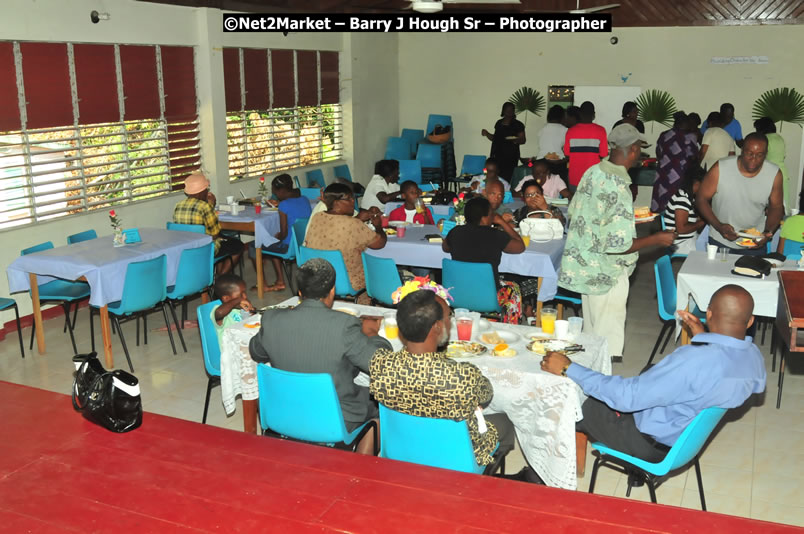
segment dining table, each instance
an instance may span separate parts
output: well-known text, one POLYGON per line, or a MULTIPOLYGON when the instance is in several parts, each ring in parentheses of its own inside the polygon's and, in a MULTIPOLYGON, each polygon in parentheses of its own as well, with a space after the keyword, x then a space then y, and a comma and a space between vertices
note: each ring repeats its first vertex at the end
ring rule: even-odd
MULTIPOLYGON (((434 216, 438 216, 445 217, 449 216, 453 204, 442 204, 438 205, 430 203, 427 204, 434 216)), ((503 208, 508 211, 514 211, 522 207, 524 204, 523 200, 517 198, 511 202, 503 204, 503 208)), ((403 205, 403 201, 390 201, 385 204, 384 215, 389 215, 391 211, 403 205)))
POLYGON ((85 281, 90 287, 89 305, 99 308, 105 360, 107 368, 114 366, 111 339, 111 331, 108 313, 108 304, 122 300, 127 264, 153 259, 165 254, 167 261, 166 286, 175 285, 177 272, 182 251, 203 246, 211 242, 211 237, 205 234, 152 228, 139 228, 140 242, 117 246, 113 245, 113 235, 101 236, 95 239, 48 249, 16 258, 7 268, 10 293, 29 291, 32 301, 38 353, 45 354, 46 348, 38 286, 54 279, 73 281, 85 281))
MULTIPOLYGON (((235 231, 254 235, 255 247, 267 247, 277 242, 275 236, 280 230, 280 220, 278 207, 262 207, 261 212, 257 214, 255 206, 247 205, 244 210, 234 214, 227 210, 227 206, 219 207, 217 212, 220 225, 222 230, 235 231)), ((263 297, 264 291, 263 278, 257 276, 257 289, 259 298, 263 297)), ((262 254, 256 254, 256 264, 257 272, 262 272, 262 254)), ((311 208, 318 203, 318 199, 310 199, 311 208)))
MULTIPOLYGON (((735 263, 741 256, 729 254, 724 261, 718 258, 709 260, 705 251, 691 251, 685 259, 678 274, 676 288, 677 293, 676 304, 678 310, 690 309, 691 298, 700 310, 707 310, 712 297, 717 290, 728 284, 736 284, 746 289, 753 296, 755 316, 776 318, 777 312, 779 281, 776 273, 782 270, 797 270, 797 263, 793 260, 786 260, 779 268, 774 268, 770 275, 758 279, 732 273, 735 263)), ((690 339, 686 328, 682 328, 680 321, 677 321, 677 335, 680 329, 682 345, 689 343, 690 339)))
MULTIPOLYGON (((552 300, 557 292, 558 273, 565 242, 565 238, 543 242, 531 241, 525 251, 520 254, 503 253, 498 272, 515 274, 540 279, 537 300, 537 313, 542 303, 552 300)), ((397 265, 441 269, 443 259, 449 259, 450 255, 442 250, 438 228, 432 225, 408 224, 403 238, 396 235, 388 236, 386 244, 382 249, 367 249, 365 253, 377 257, 393 259, 397 265), (437 242, 431 242, 427 236, 434 236, 437 242)))
MULTIPOLYGON (((587 446, 585 435, 575 432, 575 423, 582 419, 582 405, 586 397, 580 387, 568 378, 547 373, 541 369, 542 354, 530 352, 527 347, 531 336, 545 336, 540 328, 478 321, 472 338, 486 347, 486 352, 478 356, 463 355, 455 358, 475 364, 490 381, 494 389, 494 396, 485 413, 505 413, 515 426, 521 449, 531 466, 548 485, 568 489, 577 488, 577 475, 583 473, 587 446), (512 357, 491 356, 492 345, 482 343, 482 333, 493 331, 512 338, 508 345, 517 353, 512 357)), ((253 315, 244 321, 227 327, 222 333, 220 347, 221 390, 224 409, 229 416, 236 411, 236 397, 241 396, 245 432, 257 433, 257 409, 259 394, 256 372, 257 364, 251 359, 248 346, 251 339, 259 330, 261 315, 253 315)), ((574 362, 607 375, 611 375, 611 364, 606 339, 582 332, 573 342, 582 346, 582 351, 571 355, 574 362)), ((381 316, 396 313, 390 309, 336 301, 332 309, 356 315, 381 316)), ((403 346, 398 338, 389 338, 382 327, 379 334, 390 342, 395 351, 403 346)), ((298 297, 293 297, 273 307, 289 308, 299 303, 298 297)), ((369 377, 362 372, 355 380, 358 385, 369 386, 369 377)), ((450 339, 457 339, 457 333, 453 325, 450 339)))

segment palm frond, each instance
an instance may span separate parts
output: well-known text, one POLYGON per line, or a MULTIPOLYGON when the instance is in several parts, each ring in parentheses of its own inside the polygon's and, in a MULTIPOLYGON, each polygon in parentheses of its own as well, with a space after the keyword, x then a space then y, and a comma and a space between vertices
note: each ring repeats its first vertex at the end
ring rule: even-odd
POLYGON ((541 116, 541 114, 544 110, 546 105, 544 97, 537 91, 528 87, 523 87, 517 91, 508 99, 514 104, 516 113, 529 112, 537 116, 541 116))
POLYGON ((768 117, 775 122, 787 122, 799 125, 804 128, 804 95, 798 93, 795 89, 786 87, 773 89, 763 93, 755 103, 752 109, 752 118, 757 119, 764 117, 768 117))
POLYGON ((668 127, 673 126, 673 115, 677 110, 676 104, 674 99, 667 91, 653 90, 649 90, 639 95, 636 101, 639 113, 637 117, 645 123, 650 122, 656 122, 668 127))

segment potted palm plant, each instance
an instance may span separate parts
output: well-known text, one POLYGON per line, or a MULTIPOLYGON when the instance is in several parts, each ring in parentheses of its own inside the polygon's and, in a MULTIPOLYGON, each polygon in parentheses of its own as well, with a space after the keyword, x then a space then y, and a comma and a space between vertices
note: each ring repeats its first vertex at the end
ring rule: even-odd
MULTIPOLYGON (((667 91, 653 90, 649 90, 640 94, 636 100, 639 113, 638 117, 644 123, 652 122, 661 124, 668 127, 672 127, 673 121, 673 114, 678 110, 674 99, 667 91)), ((653 130, 653 123, 651 126, 651 133, 653 130)))
MULTIPOLYGON (((515 92, 508 100, 514 104, 515 110, 517 114, 525 112, 530 112, 539 117, 545 108, 545 99, 539 92, 529 87, 524 86, 515 92)), ((526 113, 524 123, 527 124, 527 113, 526 113)))
MULTIPOLYGON (((773 89, 763 93, 760 97, 754 104, 752 111, 752 118, 757 119, 764 117, 769 117, 775 122, 781 123, 786 122, 792 123, 804 127, 804 95, 798 93, 795 89, 786 87, 773 89)), ((782 129, 782 124, 780 124, 779 131, 782 129)))

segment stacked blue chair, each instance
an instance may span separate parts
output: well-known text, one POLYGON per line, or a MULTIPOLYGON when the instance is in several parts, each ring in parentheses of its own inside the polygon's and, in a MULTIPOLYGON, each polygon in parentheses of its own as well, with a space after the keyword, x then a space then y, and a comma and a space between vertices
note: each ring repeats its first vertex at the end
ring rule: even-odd
POLYGON ((306 172, 307 180, 307 186, 311 188, 322 188, 326 185, 322 169, 314 169, 306 172))
POLYGON ((400 170, 400 183, 407 181, 412 181, 419 185, 419 189, 423 191, 432 191, 438 188, 434 184, 428 183, 426 184, 422 183, 422 168, 420 160, 399 160, 400 170))
POLYGON ((502 312, 497 297, 497 285, 494 279, 493 272, 491 265, 486 263, 475 263, 458 261, 444 258, 442 262, 442 279, 444 287, 449 288, 450 294, 454 299, 452 304, 454 308, 465 308, 469 310, 486 314, 494 314, 502 312))
MULTIPOLYGON (((131 372, 135 372, 120 324, 122 320, 128 320, 145 314, 159 307, 161 308, 174 355, 177 353, 168 316, 166 302, 167 298, 166 279, 167 259, 165 254, 150 260, 130 263, 126 269, 122 297, 120 301, 108 304, 110 318, 120 338, 131 372)), ((185 346, 181 329, 175 328, 183 344, 185 346)), ((94 327, 91 319, 90 325, 92 331, 93 351, 94 349, 94 327)), ((178 320, 172 307, 174 323, 178 324, 178 320)))
POLYGON ((97 238, 97 234, 94 229, 90 229, 85 231, 70 235, 67 239, 68 244, 72 244, 90 240, 97 238))
POLYGON ((478 175, 483 174, 485 167, 486 156, 480 155, 465 155, 463 159, 461 170, 461 175, 478 175))
POLYGON ((21 354, 23 360, 25 356, 24 351, 24 345, 22 335, 22 329, 19 314, 18 308, 15 300, 10 298, 0 298, 0 311, 9 309, 13 309, 15 314, 16 325, 18 333, 19 342, 21 354))
POLYGON ((298 262, 300 266, 312 258, 321 258, 326 260, 332 265, 335 270, 336 275, 335 290, 336 296, 340 298, 352 298, 356 303, 358 296, 366 290, 364 289, 357 290, 352 287, 342 254, 339 250, 321 250, 303 246, 299 248, 298 257, 298 262))
POLYGON ((441 146, 433 144, 420 144, 415 158, 420 162, 422 169, 429 177, 434 176, 438 182, 442 182, 444 177, 442 169, 441 146))
POLYGON ((348 180, 349 182, 353 182, 350 170, 348 165, 344 164, 333 167, 335 179, 339 178, 348 180))
POLYGON ((220 386, 220 348, 216 330, 211 317, 212 310, 221 303, 220 299, 204 304, 197 308, 197 316, 199 332, 201 339, 205 369, 208 376, 208 381, 202 420, 202 424, 206 423, 211 391, 216 386, 220 386))
POLYGON ((410 159, 411 155, 411 147, 409 141, 401 137, 389 137, 387 142, 384 160, 385 159, 404 160, 410 159))
POLYGON ((331 376, 325 373, 297 373, 280 370, 261 363, 257 367, 259 395, 259 411, 260 423, 264 433, 272 432, 282 437, 330 446, 340 443, 350 446, 353 451, 367 433, 373 431, 375 439, 375 456, 377 452, 377 427, 375 421, 368 421, 351 432, 347 431, 342 413, 339 399, 331 376))
MULTIPOLYGON (((694 463, 702 509, 706 512, 706 506, 700 466, 698 456, 700 451, 715 428, 725 414, 726 409, 718 407, 710 407, 700 412, 684 430, 662 461, 657 463, 648 462, 610 448, 599 442, 592 443, 592 447, 601 453, 595 460, 589 486, 589 493, 594 493, 594 489, 598 468, 605 463, 614 463, 624 467, 629 474, 639 477, 647 484, 652 503, 657 503, 655 490, 667 474, 686 465, 692 460, 694 463)), ((630 475, 626 496, 630 496, 632 484, 632 478, 630 475)))
MULTIPOLYGON (((677 303, 676 298, 676 285, 669 255, 659 257, 654 266, 659 315, 663 322, 663 326, 646 366, 650 366, 658 350, 660 343, 665 339, 661 349, 663 353, 667 344, 673 335, 676 324, 675 317, 677 303)), ((695 306, 691 312, 705 322, 705 314, 695 306)))
MULTIPOLYGON (((74 322, 70 322, 70 309, 73 304, 78 307, 80 302, 90 296, 90 289, 88 284, 84 282, 78 282, 56 279, 38 286, 40 304, 60 304, 64 310, 65 320, 65 328, 69 333, 74 353, 78 353, 74 336, 74 322)), ((21 250, 22 256, 54 248, 53 243, 49 241, 21 250)), ((29 350, 33 348, 33 344, 35 332, 35 322, 32 328, 29 350)))
POLYGON ((400 136, 408 141, 411 148, 412 153, 415 153, 417 149, 419 144, 424 140, 425 132, 422 130, 404 128, 402 131, 400 136))
POLYGON ((182 306, 182 321, 180 325, 182 329, 187 318, 187 303, 189 298, 209 290, 213 284, 214 244, 210 242, 205 246, 183 250, 179 261, 175 284, 167 288, 168 305, 173 308, 174 303, 180 302, 182 306))
POLYGON ((466 421, 455 421, 447 419, 430 418, 404 414, 379 404, 380 429, 380 457, 463 472, 481 474, 493 474, 498 469, 503 473, 505 468, 505 456, 509 451, 498 448, 495 452, 496 461, 488 466, 479 465, 476 460, 466 421))
POLYGON ((424 135, 430 135, 434 130, 437 125, 444 127, 450 126, 451 129, 454 130, 452 127, 452 119, 450 115, 446 115, 430 114, 428 118, 427 127, 424 135))
POLYGON ((366 286, 366 292, 373 302, 378 302, 387 306, 395 306, 391 297, 392 293, 402 286, 402 284, 397 267, 393 259, 387 258, 381 258, 362 252, 362 259, 365 276, 366 286))

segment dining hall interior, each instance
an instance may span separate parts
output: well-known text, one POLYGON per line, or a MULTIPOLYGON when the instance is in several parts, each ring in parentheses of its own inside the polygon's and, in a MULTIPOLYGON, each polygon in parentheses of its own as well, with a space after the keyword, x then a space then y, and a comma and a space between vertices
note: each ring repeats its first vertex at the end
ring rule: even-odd
MULTIPOLYGON (((537 520, 553 530, 793 532, 804 526, 804 452, 794 444, 804 438, 804 367, 797 355, 802 235, 789 236, 799 214, 804 168, 804 73, 797 58, 804 41, 804 5, 796 0, 703 1, 595 0, 444 1, 438 16, 540 16, 545 13, 610 14, 611 32, 224 31, 225 13, 430 17, 403 0, 3 0, 0 28, 0 259, 8 275, 0 291, 0 393, 9 438, 0 447, 0 514, 10 531, 251 530, 382 532, 521 531, 537 520), (356 233, 368 232, 355 258, 335 258, 330 309, 345 313, 364 339, 379 338, 371 369, 380 371, 379 355, 410 355, 403 301, 418 290, 448 307, 433 327, 447 326, 447 359, 470 363, 495 394, 480 404, 501 443, 479 464, 475 423, 445 415, 429 416, 458 422, 470 469, 420 459, 438 448, 429 442, 417 459, 390 454, 394 410, 375 374, 354 366, 354 385, 379 408, 378 427, 338 425, 354 444, 374 429, 374 454, 271 428, 271 414, 297 404, 297 397, 267 394, 268 372, 280 369, 268 343, 312 343, 342 317, 315 324, 288 323, 281 340, 270 339, 268 318, 304 304, 319 274, 319 254, 345 212, 356 233), (750 299, 758 387, 727 407, 701 406, 685 420, 705 425, 703 415, 720 410, 706 431, 689 426, 676 443, 700 438, 692 451, 651 438, 674 464, 650 463, 610 448, 578 428, 594 393, 577 371, 632 378, 667 368, 667 356, 687 354, 689 340, 723 322, 722 287, 736 286, 750 299), (758 221, 780 218, 748 247, 782 257, 755 279, 738 275, 741 257, 715 238, 728 232, 708 219, 719 209, 716 198, 702 210, 689 251, 675 250, 670 193, 655 209, 666 132, 685 129, 697 168, 704 131, 688 117, 712 120, 727 102, 743 130, 728 158, 746 157, 759 119, 770 117, 786 169, 758 221), (629 243, 645 240, 646 248, 611 252, 634 258, 625 277, 621 343, 592 328, 587 293, 569 279, 568 251, 580 209, 596 210, 581 176, 573 185, 571 141, 554 160, 540 143, 551 110, 566 118, 572 107, 605 129, 594 169, 638 146, 626 176, 629 243), (109 432, 75 405, 84 354, 106 369, 121 369, 141 399, 139 429, 109 432), (493 310, 475 306, 481 287, 457 233, 476 225, 511 229, 488 272, 493 310), (531 186, 561 232, 543 240, 525 229, 533 211, 531 186), (181 220, 176 205, 200 195, 212 205, 218 232, 202 220, 181 220), (214 312, 231 289, 249 306, 240 326, 232 326, 214 312), (183 260, 197 250, 201 288, 182 292, 183 260), (507 153, 497 133, 510 102, 522 127, 509 138, 507 153), (146 310, 125 308, 157 277, 157 301, 146 310), (536 178, 539 165, 562 183, 553 200, 536 178), (506 450, 495 414, 507 416, 512 445, 506 450), (498 205, 492 198, 492 164, 504 182, 498 205), (634 126, 621 127, 629 101, 640 111, 634 126), (554 349, 569 363, 552 373, 554 349), (372 272, 390 263, 392 283, 372 272), (583 332, 558 338, 583 317, 583 332), (705 220, 717 231, 699 236, 705 220), (48 298, 47 285, 67 290, 48 298), (475 329, 464 339, 461 320, 475 329), (129 276, 142 263, 141 280, 129 276)), ((711 167, 702 170, 696 209, 706 190, 711 167)))

